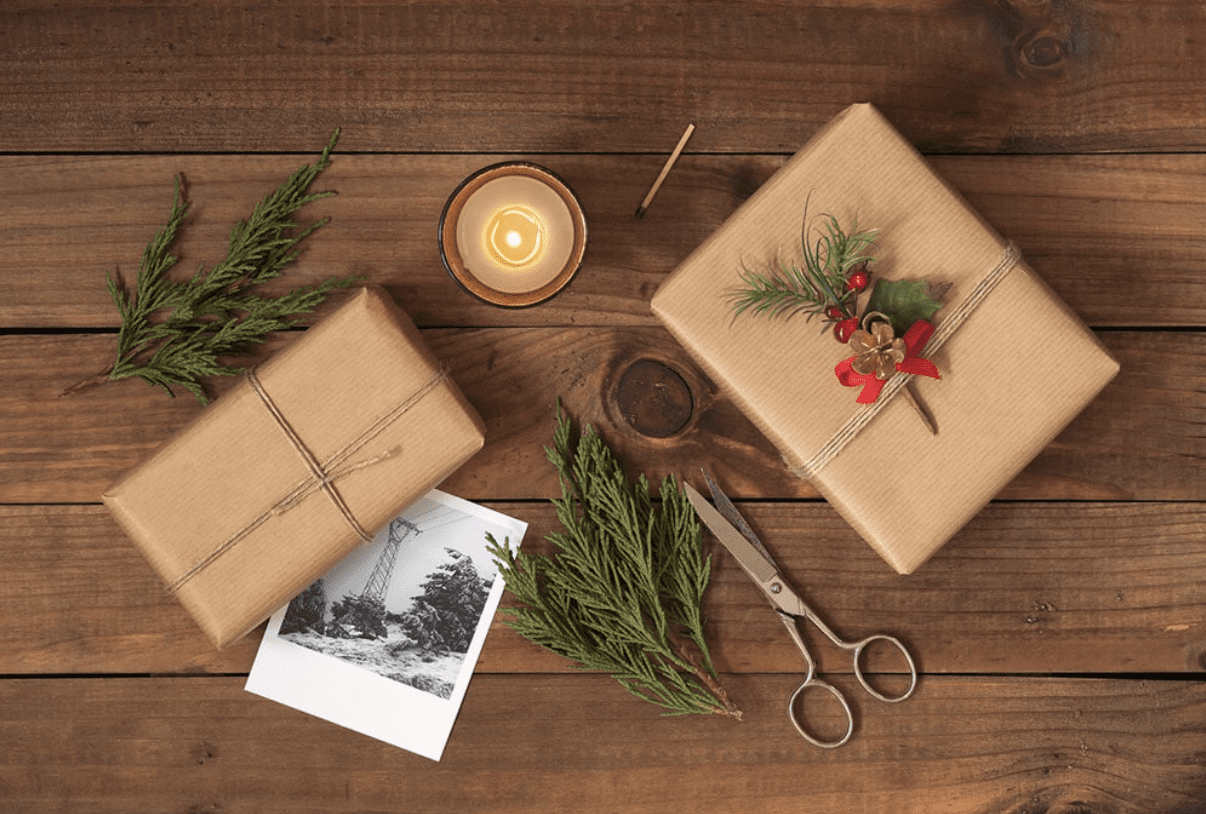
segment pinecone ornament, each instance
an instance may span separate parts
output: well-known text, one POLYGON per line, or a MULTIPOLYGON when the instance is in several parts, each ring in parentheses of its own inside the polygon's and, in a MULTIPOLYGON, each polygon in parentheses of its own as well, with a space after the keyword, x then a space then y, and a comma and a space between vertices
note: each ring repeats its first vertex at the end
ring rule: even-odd
POLYGON ((852 367, 855 372, 863 375, 873 373, 879 380, 885 380, 896 372, 896 365, 906 359, 906 346, 903 339, 895 337, 894 330, 889 322, 876 320, 869 325, 869 330, 859 329, 850 336, 849 345, 855 356, 852 362, 852 367))

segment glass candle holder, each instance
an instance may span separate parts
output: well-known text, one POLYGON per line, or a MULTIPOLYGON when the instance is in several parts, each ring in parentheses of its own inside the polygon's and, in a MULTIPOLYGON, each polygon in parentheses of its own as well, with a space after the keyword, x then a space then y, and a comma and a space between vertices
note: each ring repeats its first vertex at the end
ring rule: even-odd
POLYGON ((465 179, 450 196, 440 217, 439 234, 441 257, 451 276, 469 293, 490 304, 502 307, 526 307, 546 301, 570 283, 581 265, 586 246, 587 230, 583 209, 568 184, 546 168, 526 162, 509 162, 485 167, 465 179))

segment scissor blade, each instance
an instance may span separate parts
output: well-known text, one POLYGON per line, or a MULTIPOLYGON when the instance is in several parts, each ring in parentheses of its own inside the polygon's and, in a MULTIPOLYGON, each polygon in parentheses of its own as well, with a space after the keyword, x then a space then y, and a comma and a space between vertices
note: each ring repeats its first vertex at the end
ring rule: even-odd
POLYGON ((702 521, 738 561, 751 577, 762 586, 772 580, 777 575, 777 570, 773 563, 766 557, 727 520, 696 490, 689 484, 683 484, 689 500, 702 521))
POLYGON ((767 550, 749 524, 729 499, 706 471, 703 471, 704 478, 710 490, 714 504, 723 517, 739 531, 759 552, 768 561, 777 569, 774 559, 767 550))

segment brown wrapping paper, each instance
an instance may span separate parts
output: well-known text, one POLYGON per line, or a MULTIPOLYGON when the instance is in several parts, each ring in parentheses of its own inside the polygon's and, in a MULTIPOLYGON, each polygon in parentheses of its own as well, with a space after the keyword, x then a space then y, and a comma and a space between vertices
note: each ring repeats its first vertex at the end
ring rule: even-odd
POLYGON ((485 432, 479 417, 428 350, 414 325, 381 288, 368 287, 253 372, 254 376, 223 396, 150 458, 106 491, 104 502, 159 575, 218 647, 234 642, 343 558, 348 552, 458 468, 482 446, 485 432))
POLYGON ((1091 332, 1022 261, 1012 262, 1009 246, 930 170, 925 161, 872 106, 852 105, 826 126, 671 274, 653 298, 652 309, 689 352, 778 448, 796 474, 808 474, 815 487, 897 572, 908 574, 922 564, 1026 466, 1119 370, 1091 332), (854 402, 859 390, 839 385, 833 367, 852 352, 813 322, 798 318, 786 322, 748 314, 733 319, 730 302, 742 264, 757 269, 779 258, 797 261, 806 203, 810 222, 820 213, 833 214, 846 229, 881 229, 874 251, 873 279, 921 279, 954 283, 934 321, 938 329, 994 267, 1008 269, 939 350, 925 353, 940 368, 942 380, 911 376, 912 387, 935 418, 939 433, 932 437, 901 395, 890 398, 834 457, 814 472, 817 455, 863 407, 854 402))

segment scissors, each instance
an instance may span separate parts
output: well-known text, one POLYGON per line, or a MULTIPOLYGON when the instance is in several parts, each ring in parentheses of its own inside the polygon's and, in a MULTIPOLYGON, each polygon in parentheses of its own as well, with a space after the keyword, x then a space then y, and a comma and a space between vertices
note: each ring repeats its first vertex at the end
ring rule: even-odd
POLYGON ((809 742, 819 747, 832 748, 844 745, 854 733, 854 718, 850 705, 840 690, 816 675, 817 664, 800 631, 799 621, 809 621, 835 645, 852 654, 854 671, 860 685, 875 698, 893 704, 907 699, 916 687, 918 675, 912 655, 902 642, 890 635, 875 634, 854 642, 843 640, 821 619, 785 581, 771 556, 745 520, 708 474, 703 472, 715 503, 715 508, 689 484, 684 484, 688 498, 703 522, 736 559, 749 576, 761 589, 776 611, 802 655, 807 666, 807 675, 788 701, 788 716, 798 731, 809 742), (884 694, 869 683, 863 674, 862 657, 867 647, 876 642, 895 648, 908 664, 910 679, 908 688, 898 695, 884 694), (839 701, 846 717, 847 727, 845 734, 836 740, 826 740, 812 733, 797 710, 797 700, 809 687, 829 691, 839 701))

